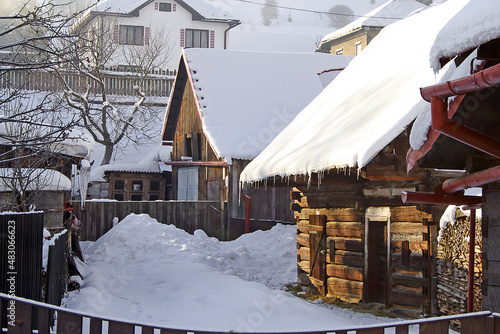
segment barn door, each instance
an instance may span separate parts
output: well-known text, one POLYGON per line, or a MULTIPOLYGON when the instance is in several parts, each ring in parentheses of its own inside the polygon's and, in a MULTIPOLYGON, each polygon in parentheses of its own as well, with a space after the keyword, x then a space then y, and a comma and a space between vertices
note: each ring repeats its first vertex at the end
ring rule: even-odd
POLYGON ((326 225, 327 217, 324 215, 309 215, 309 235, 310 257, 310 277, 311 281, 318 289, 320 294, 324 296, 327 292, 326 285, 326 225))
POLYGON ((390 302, 390 290, 389 286, 390 278, 389 274, 390 268, 388 247, 389 223, 389 218, 384 215, 367 215, 365 230, 366 235, 365 254, 365 298, 366 302, 371 302, 380 303, 389 306, 390 302))

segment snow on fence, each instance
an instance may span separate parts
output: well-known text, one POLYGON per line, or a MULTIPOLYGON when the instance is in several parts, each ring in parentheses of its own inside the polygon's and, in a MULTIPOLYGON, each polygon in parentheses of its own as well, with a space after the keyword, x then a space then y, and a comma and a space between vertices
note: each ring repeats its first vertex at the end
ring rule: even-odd
MULTIPOLYGON (((29 71, 18 70, 14 71, 5 71, 0 77, 0 88, 8 88, 25 90, 54 92, 63 90, 63 87, 56 77, 47 71, 29 71)), ((107 95, 132 96, 136 95, 134 88, 136 77, 132 73, 113 71, 107 71, 103 73, 103 77, 107 95)), ((161 74, 153 74, 149 75, 145 78, 141 88, 146 95, 150 97, 168 97, 170 93, 174 80, 174 76, 164 74, 164 70, 161 74)), ((77 73, 68 72, 64 75, 66 81, 73 87, 79 87, 83 91, 86 87, 85 82, 85 78, 77 73)), ((95 82, 91 82, 91 88, 95 94, 101 94, 100 89, 95 82)))
MULTIPOLYGON (((70 333, 74 334, 83 333, 109 333, 132 334, 138 331, 144 334, 158 332, 162 334, 173 333, 177 334, 200 333, 225 333, 219 331, 215 332, 205 331, 191 331, 187 329, 171 329, 153 324, 144 324, 132 322, 128 320, 104 317, 97 315, 67 309, 4 294, 0 294, 0 332, 6 329, 8 333, 70 333), (55 319, 50 314, 58 313, 55 319), (54 319, 54 326, 50 325, 54 319)), ((450 333, 450 322, 459 320, 462 324, 461 333, 466 334, 480 333, 485 334, 492 334, 500 332, 500 314, 485 311, 481 312, 390 323, 347 328, 341 328, 324 331, 301 332, 301 333, 320 334, 332 333, 339 334, 381 334, 386 331, 398 334, 406 333, 441 334, 450 333)))
POLYGON ((80 235, 80 241, 95 241, 113 227, 113 220, 115 217, 121 220, 131 213, 138 214, 147 214, 161 223, 168 224, 172 224, 184 230, 189 233, 193 233, 196 229, 201 229, 211 237, 215 237, 221 240, 226 240, 226 235, 227 223, 224 218, 219 202, 201 201, 91 201, 85 201, 84 210, 80 202, 74 202, 76 216, 83 222, 83 229, 80 235))

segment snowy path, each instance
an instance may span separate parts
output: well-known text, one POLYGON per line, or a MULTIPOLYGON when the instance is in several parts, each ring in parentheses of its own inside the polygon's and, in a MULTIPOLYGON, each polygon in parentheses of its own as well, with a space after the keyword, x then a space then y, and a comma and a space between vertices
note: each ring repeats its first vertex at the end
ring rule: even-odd
POLYGON ((227 331, 309 331, 394 321, 365 314, 358 314, 349 310, 335 308, 326 308, 307 302, 279 289, 282 285, 296 280, 296 227, 279 225, 269 231, 251 233, 231 242, 220 242, 199 230, 191 235, 170 225, 161 224, 147 215, 130 215, 97 241, 83 243, 86 263, 79 266, 83 279, 81 291, 68 294, 63 301, 64 306, 72 309, 144 323, 160 324, 165 327, 198 330, 227 331))

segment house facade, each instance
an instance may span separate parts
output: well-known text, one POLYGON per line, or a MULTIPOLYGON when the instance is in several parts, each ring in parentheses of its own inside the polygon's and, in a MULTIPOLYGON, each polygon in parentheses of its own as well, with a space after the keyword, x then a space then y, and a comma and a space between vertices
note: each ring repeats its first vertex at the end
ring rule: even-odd
POLYGON ((289 189, 240 189, 239 176, 244 167, 270 142, 313 97, 323 89, 321 74, 330 70, 338 72, 346 66, 351 58, 313 53, 297 54, 217 50, 185 49, 182 54, 173 91, 165 120, 162 138, 164 145, 172 145, 172 158, 168 164, 172 166, 172 193, 176 200, 217 201, 228 213, 228 238, 235 237, 242 232, 245 215, 245 203, 242 198, 246 195, 252 199, 251 207, 252 229, 258 228, 266 221, 273 222, 268 228, 278 221, 289 222, 293 220, 289 207, 289 189), (287 94, 279 94, 284 90, 287 94))
MULTIPOLYGON (((86 27, 90 26, 109 30, 113 42, 125 48, 144 48, 156 39, 160 39, 162 43, 167 44, 166 50, 168 61, 158 69, 158 74, 173 73, 176 68, 178 58, 182 48, 214 48, 225 49, 227 42, 227 31, 240 23, 239 21, 220 10, 203 1, 184 0, 160 1, 146 0, 137 2, 131 1, 108 0, 100 2, 91 8, 79 22, 79 26, 86 27)), ((126 71, 127 64, 118 56, 109 63, 110 68, 115 68, 126 71)))
POLYGON ((384 27, 397 21, 405 17, 427 8, 427 6, 414 0, 390 0, 363 16, 347 25, 324 37, 319 46, 317 51, 340 55, 345 55, 356 56, 373 40, 384 27))

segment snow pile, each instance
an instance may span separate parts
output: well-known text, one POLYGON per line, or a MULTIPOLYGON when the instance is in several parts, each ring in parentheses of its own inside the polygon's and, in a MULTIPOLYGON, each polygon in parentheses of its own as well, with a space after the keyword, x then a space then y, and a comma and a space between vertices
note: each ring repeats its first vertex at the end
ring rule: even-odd
POLYGON ((261 231, 246 235, 233 242, 220 242, 199 230, 191 235, 171 225, 161 224, 147 215, 136 215, 132 214, 120 222, 96 242, 84 243, 83 248, 86 264, 79 263, 79 269, 83 277, 80 291, 69 293, 62 302, 66 307, 100 315, 159 325, 164 327, 216 331, 291 331, 322 330, 388 321, 387 319, 341 311, 339 317, 335 308, 328 309, 301 300, 286 292, 271 289, 287 282, 296 280, 296 227, 279 225, 266 232, 261 231))
POLYGON ((435 39, 443 27, 463 6, 462 2, 451 0, 441 5, 433 7, 390 25, 383 29, 378 35, 320 95, 303 110, 285 130, 254 160, 246 167, 241 176, 242 181, 252 182, 275 175, 284 176, 319 172, 333 168, 362 168, 382 149, 406 128, 420 112, 425 104, 418 89, 435 83, 435 75, 429 64, 429 54, 435 39))

